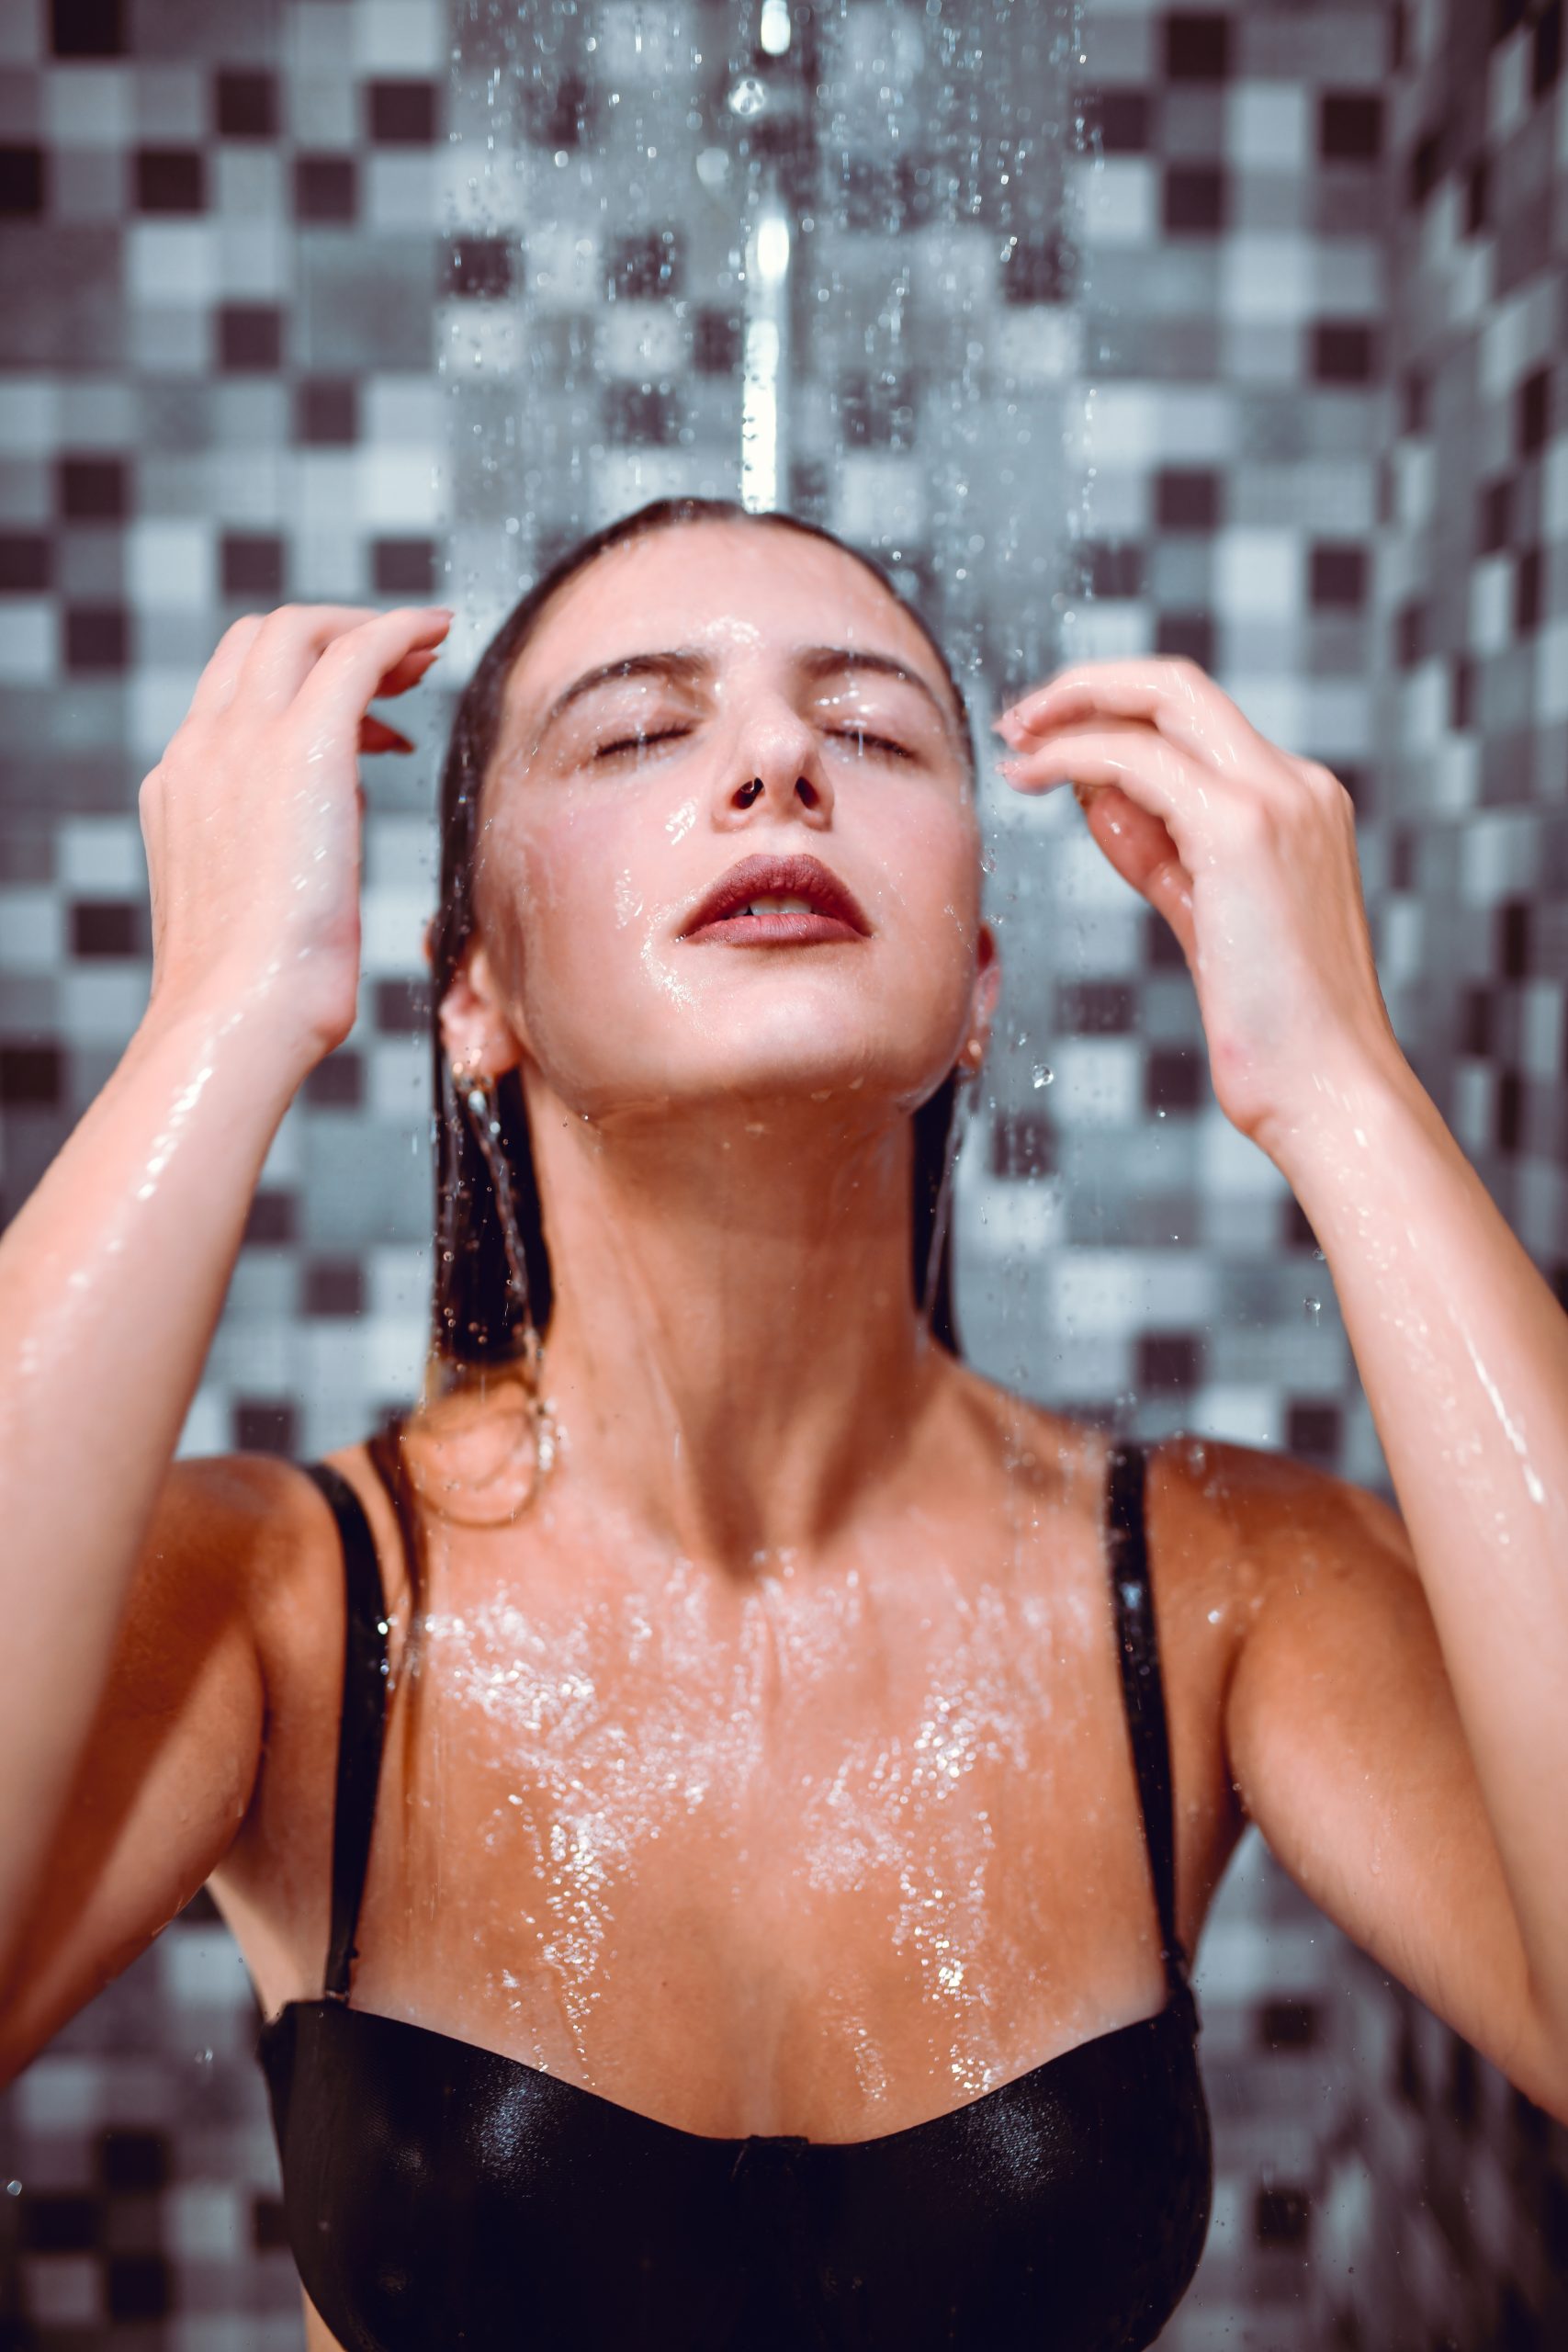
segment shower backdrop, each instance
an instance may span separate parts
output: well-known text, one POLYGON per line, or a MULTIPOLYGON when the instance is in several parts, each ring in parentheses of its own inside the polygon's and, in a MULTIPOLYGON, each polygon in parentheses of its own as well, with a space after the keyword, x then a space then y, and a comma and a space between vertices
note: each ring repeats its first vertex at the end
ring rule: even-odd
MULTIPOLYGON (((368 760, 364 985, 355 1031, 311 1076, 276 1138, 182 1451, 321 1451, 365 1433, 417 1389, 426 1327, 431 1192, 422 926, 434 899, 434 778, 451 689, 515 596, 577 535, 666 492, 726 493, 821 520, 882 559, 945 636, 978 721, 1066 660, 1150 651, 1194 656, 1269 737, 1329 764, 1352 792, 1383 988, 1405 1051, 1534 1257, 1565 1296, 1563 977, 1568 968, 1568 444, 1562 366, 1568 139, 1559 0, 1299 0, 1196 10, 1060 0, 588 0, 576 7, 486 0, 12 0, 0 16, 0 1183, 12 1214, 118 1059, 147 998, 146 879, 135 802, 227 620, 285 600, 447 601, 458 610, 444 683, 420 694, 417 760, 368 760)), ((986 769, 988 894, 1008 973, 1004 1014, 958 1180, 958 1319, 976 1362, 1060 1409, 1155 1437, 1182 1427, 1295 1453, 1391 1493, 1321 1257, 1280 1177, 1214 1107, 1190 979, 1173 938, 1094 851, 1070 795, 1024 802, 986 769)), ((1164 2340, 1180 2351, 1560 2346, 1568 2339, 1568 2138, 1344 1942, 1247 1840, 1212 1917, 1197 1969, 1219 2165, 1214 2224, 1199 2282, 1164 2340)), ((270 2352, 302 2341, 243 1969, 202 1897, 0 2098, 0 2345, 270 2352)))

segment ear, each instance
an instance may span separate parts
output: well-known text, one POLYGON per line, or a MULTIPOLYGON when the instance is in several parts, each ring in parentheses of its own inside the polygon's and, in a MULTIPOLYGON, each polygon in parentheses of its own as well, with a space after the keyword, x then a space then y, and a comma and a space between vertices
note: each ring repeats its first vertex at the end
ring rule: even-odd
POLYGON ((470 943, 440 1005, 441 1038, 453 1071, 470 1077, 497 1077, 521 1061, 524 1048, 502 1000, 485 947, 476 939, 470 943))
POLYGON ((996 937, 988 923, 982 922, 976 938, 976 971, 973 987, 970 1023, 960 1061, 961 1068, 972 1072, 977 1070, 985 1059, 1000 995, 1001 969, 996 937))

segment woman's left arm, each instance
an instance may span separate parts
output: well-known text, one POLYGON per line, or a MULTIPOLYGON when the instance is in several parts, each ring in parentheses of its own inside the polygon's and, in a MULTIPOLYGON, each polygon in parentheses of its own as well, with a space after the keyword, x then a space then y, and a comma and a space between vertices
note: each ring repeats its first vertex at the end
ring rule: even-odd
POLYGON ((1252 1615, 1230 1685, 1225 1729, 1236 1786, 1271 1846, 1318 1902, 1540 2103, 1568 2119, 1568 1320, 1400 1051, 1381 994, 1360 889, 1352 803, 1328 769, 1270 745, 1196 664, 1157 660, 1078 664, 1003 716, 1019 789, 1073 780, 1095 840, 1118 871, 1172 922, 1193 971, 1220 1107, 1280 1168, 1323 1248, 1403 1515, 1350 1484, 1258 1456, 1238 1521, 1256 1577, 1252 1615))

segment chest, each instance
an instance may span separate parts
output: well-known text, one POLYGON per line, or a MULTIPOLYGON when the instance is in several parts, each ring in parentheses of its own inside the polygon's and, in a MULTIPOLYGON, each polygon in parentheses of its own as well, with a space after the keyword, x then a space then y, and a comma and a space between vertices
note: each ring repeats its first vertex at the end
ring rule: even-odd
POLYGON ((395 1685, 355 1975, 355 2001, 473 2040, 695 2131, 797 2130, 849 2138, 941 2111, 1158 2004, 1163 1980, 1106 1583, 1099 1561, 1014 1557, 994 1574, 960 1573, 912 1546, 896 1574, 863 1560, 828 1576, 783 1566, 736 1589, 672 1565, 651 1585, 592 1571, 504 1595, 484 1578, 435 1586, 395 1685))

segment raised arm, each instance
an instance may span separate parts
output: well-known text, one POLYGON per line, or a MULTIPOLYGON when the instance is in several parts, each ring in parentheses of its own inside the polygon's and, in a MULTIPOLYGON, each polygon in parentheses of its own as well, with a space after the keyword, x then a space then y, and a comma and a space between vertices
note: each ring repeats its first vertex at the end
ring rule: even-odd
POLYGON ((1 2021, 28 1981, 29 1932, 49 1906, 52 1866, 87 1814, 136 1819, 145 1869, 120 1856, 130 1901, 102 1930, 121 1966, 166 1918, 170 1889, 198 1885, 233 1838, 257 1768, 264 1709, 259 1667, 235 1597, 246 1564, 265 1550, 268 1464, 174 1464, 268 1147, 293 1094, 314 1063, 347 1035, 355 1015, 359 958, 359 752, 406 743, 367 711, 372 698, 413 685, 433 660, 449 616, 431 608, 292 607, 234 623, 202 675, 188 716, 141 794, 152 885, 155 962, 150 1003, 123 1059, 0 1241, 0 1983, 1 2021))
POLYGON ((1117 871, 1171 922, 1192 971, 1220 1108, 1271 1158, 1295 1193, 1323 1249, 1401 1509, 1285 1465, 1262 1474, 1266 1500, 1245 1512, 1255 1612, 1231 1689, 1226 1737, 1245 1801, 1279 1854, 1325 1908, 1542 2105, 1568 2118, 1568 1849, 1561 1817, 1568 1774, 1568 1320, 1402 1054, 1382 998, 1361 894, 1351 797, 1325 766, 1272 746, 1195 663, 1153 659, 1076 665, 1003 716, 1018 788, 1042 791, 1071 779, 1094 839, 1117 871))

